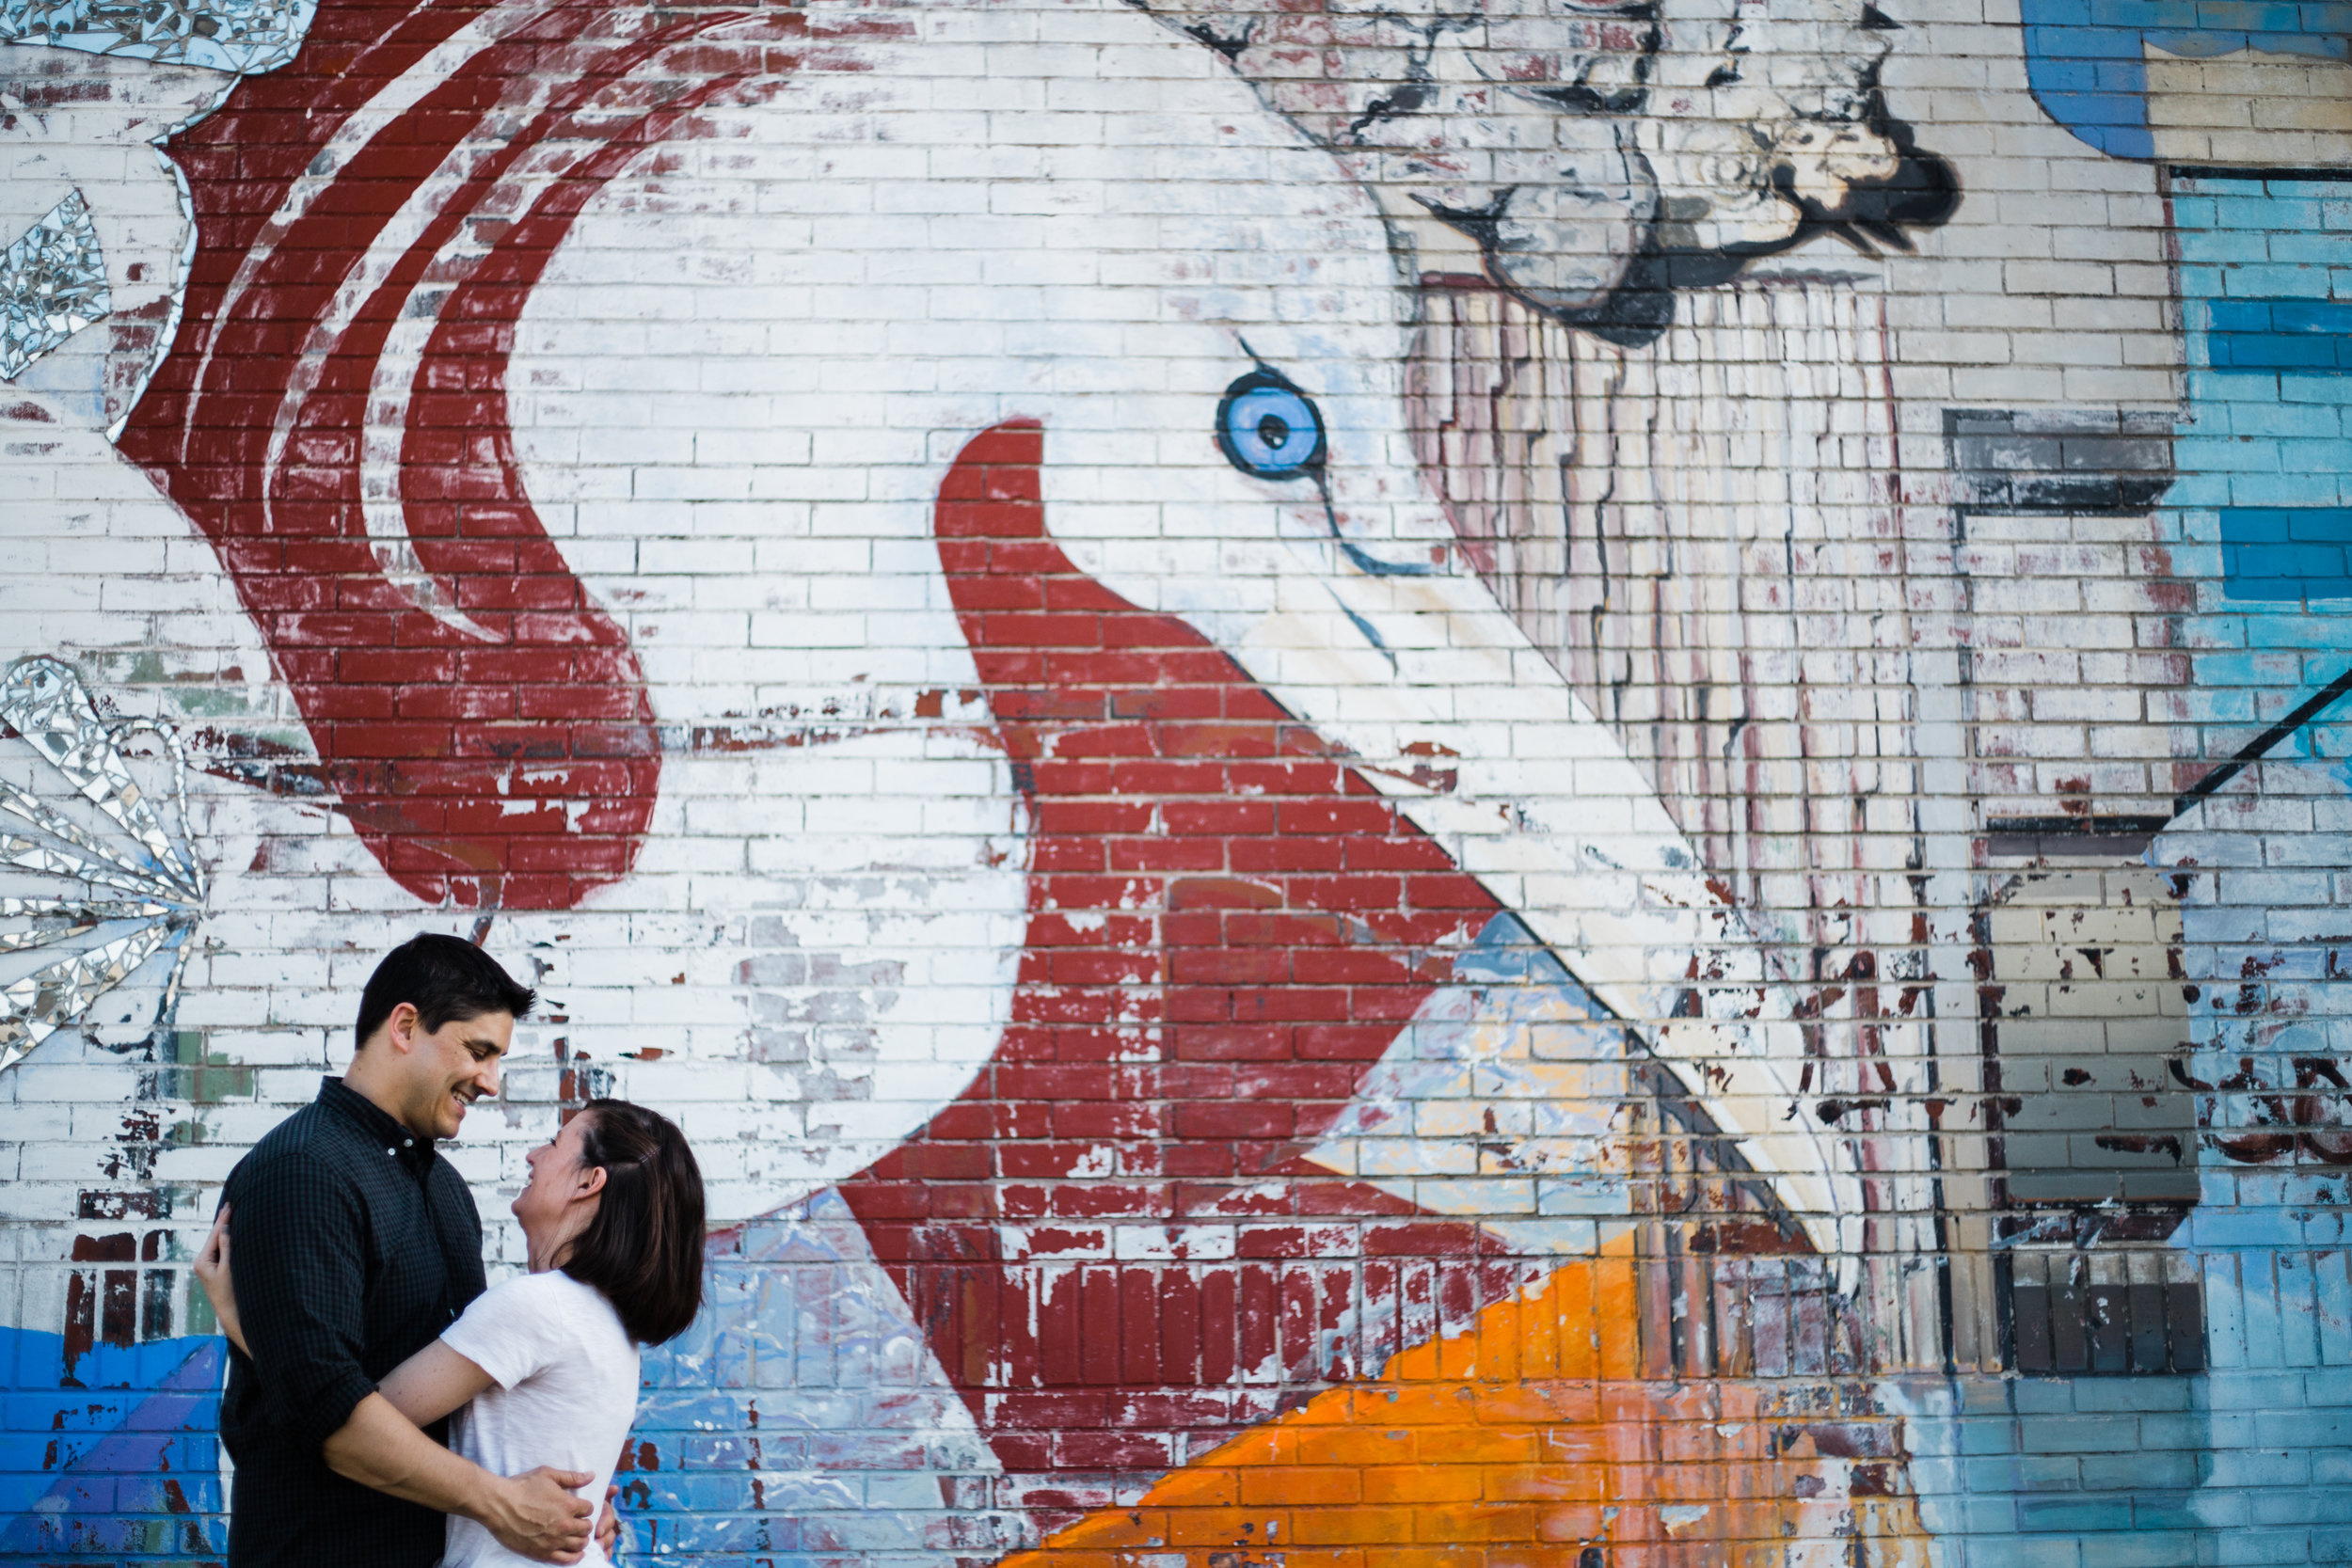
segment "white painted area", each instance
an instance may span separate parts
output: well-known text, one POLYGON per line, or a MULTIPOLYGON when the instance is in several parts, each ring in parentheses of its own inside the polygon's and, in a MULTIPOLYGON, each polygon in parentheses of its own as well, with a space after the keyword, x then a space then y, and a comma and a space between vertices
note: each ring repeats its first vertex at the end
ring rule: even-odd
POLYGON ((1802 1040, 1785 1020, 1792 1004, 1638 771, 1451 548, 1452 535, 1413 460, 1401 392, 1408 300, 1373 200, 1191 44, 1108 4, 1069 36, 1031 41, 1035 14, 1009 9, 914 12, 915 42, 874 48, 855 79, 810 74, 759 107, 713 113, 713 134, 609 186, 588 209, 526 310, 516 361, 516 423, 538 503, 567 512, 583 577, 627 614, 656 689, 752 711, 799 710, 933 681, 962 659, 929 544, 930 507, 946 465, 968 437, 1009 418, 1043 421, 1047 525, 1079 565, 1139 606, 1181 615, 1234 655, 1289 709, 1370 762, 1410 777, 1414 752, 1458 757, 1459 788, 1444 796, 1374 771, 1403 810, 1534 927, 1600 998, 1693 1070, 1695 1089, 1830 1248, 1837 1212, 1859 1213, 1838 1150, 1796 1116, 1802 1040), (1257 480, 1225 462, 1213 437, 1224 388, 1261 364, 1275 367, 1318 404, 1329 436, 1328 506, 1311 480, 1257 480), (1117 90, 1122 113, 1068 112, 1030 94, 943 113, 940 78, 1015 45, 1057 95, 1117 90), (1704 1019, 1670 1022, 1692 964, 1716 976, 1704 1019), (666 561, 748 565, 738 589, 661 572, 666 561), (869 583, 882 604, 816 592, 829 575, 869 583), (1380 562, 1433 575, 1375 576, 1380 562))

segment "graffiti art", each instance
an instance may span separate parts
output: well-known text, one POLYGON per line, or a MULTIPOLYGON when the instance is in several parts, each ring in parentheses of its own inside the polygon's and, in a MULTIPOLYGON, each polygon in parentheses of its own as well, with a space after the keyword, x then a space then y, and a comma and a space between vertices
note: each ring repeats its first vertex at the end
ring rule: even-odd
POLYGON ((621 1478, 628 1553, 702 1562, 1018 1563, 1019 1568, 1642 1568, 2041 1560, 2330 1561, 2338 1436, 2281 1469, 2344 1395, 2344 753, 2345 133, 2342 9, 1984 14, 1939 0, 1359 7, 1090 0, 0 1, 0 1148, 9 1155, 8 1552, 219 1561, 233 1480, 213 1436, 224 1354, 186 1265, 237 1155, 344 1063, 357 985, 402 933, 464 934, 540 988, 501 1103, 451 1150, 486 1209, 570 1106, 621 1093, 676 1117, 711 1181, 707 1309, 646 1370, 621 1478))

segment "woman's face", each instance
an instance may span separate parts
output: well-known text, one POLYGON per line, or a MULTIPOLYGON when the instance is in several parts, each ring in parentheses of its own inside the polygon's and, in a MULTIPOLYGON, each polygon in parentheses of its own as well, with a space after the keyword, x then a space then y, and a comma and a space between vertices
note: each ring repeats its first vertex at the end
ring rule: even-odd
POLYGON ((552 1262, 552 1251, 585 1227, 596 1212, 601 1186, 596 1171, 583 1163, 583 1144, 587 1123, 585 1116, 571 1117, 549 1143, 540 1146, 526 1156, 531 1179, 510 1207, 523 1229, 532 1260, 552 1262))

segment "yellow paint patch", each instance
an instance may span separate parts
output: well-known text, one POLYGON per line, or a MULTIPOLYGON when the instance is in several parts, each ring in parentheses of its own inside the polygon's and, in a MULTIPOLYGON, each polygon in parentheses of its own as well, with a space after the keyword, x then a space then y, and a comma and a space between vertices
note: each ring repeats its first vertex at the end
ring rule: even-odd
POLYGON ((1376 1382, 1332 1390, 1164 1478, 1136 1507, 1095 1513, 1007 1561, 1008 1568, 1581 1568, 1596 1546, 1609 1568, 1790 1568, 1797 1564, 1851 1565, 1857 1537, 1873 1564, 1925 1568, 1926 1539, 1895 1462, 1824 1455, 1820 1433, 1873 1425, 1867 1386, 1640 1379, 1635 1264, 1629 1240, 1551 1274, 1539 1291, 1486 1307, 1468 1333, 1422 1344, 1392 1358, 1376 1382))

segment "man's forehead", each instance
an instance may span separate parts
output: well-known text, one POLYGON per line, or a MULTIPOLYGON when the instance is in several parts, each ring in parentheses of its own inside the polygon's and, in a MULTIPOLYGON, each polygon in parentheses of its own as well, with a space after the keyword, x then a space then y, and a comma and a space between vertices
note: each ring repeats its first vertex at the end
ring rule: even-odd
POLYGON ((501 1051, 508 1048, 516 1020, 511 1013, 497 1011, 478 1014, 467 1019, 453 1020, 435 1032, 469 1047, 478 1044, 489 1044, 501 1051))

